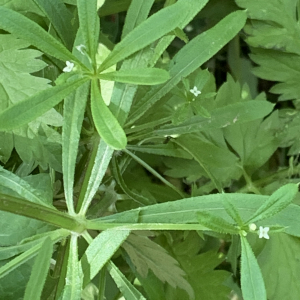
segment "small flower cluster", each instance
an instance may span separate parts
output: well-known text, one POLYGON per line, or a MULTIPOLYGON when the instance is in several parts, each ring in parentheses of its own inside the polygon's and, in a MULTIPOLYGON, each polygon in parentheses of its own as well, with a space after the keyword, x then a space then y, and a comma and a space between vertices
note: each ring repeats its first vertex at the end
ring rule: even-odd
POLYGON ((194 93, 195 98, 196 97, 200 94, 201 94, 201 91, 198 90, 196 86, 194 86, 192 90, 191 88, 190 91, 193 95, 194 93))

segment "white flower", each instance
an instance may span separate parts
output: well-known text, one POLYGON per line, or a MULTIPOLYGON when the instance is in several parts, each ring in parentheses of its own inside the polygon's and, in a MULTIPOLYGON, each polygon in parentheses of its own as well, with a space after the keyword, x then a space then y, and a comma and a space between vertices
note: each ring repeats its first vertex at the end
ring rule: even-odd
POLYGON ((191 90, 189 91, 197 97, 200 93, 201 95, 201 91, 198 90, 196 86, 195 85, 193 89, 189 89, 191 90))
POLYGON ((86 46, 82 44, 79 45, 75 47, 82 55, 85 55, 86 50, 86 46))
POLYGON ((269 237, 268 232, 270 228, 268 227, 264 227, 260 226, 259 229, 259 238, 262 238, 269 239, 269 237))
POLYGON ((74 63, 67 61, 66 62, 66 66, 63 70, 63 72, 71 72, 74 67, 74 63))

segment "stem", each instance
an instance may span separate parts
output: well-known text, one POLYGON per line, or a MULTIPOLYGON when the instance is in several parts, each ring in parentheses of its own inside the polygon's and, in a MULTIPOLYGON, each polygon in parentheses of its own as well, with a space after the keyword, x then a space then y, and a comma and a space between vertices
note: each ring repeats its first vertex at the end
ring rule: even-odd
POLYGON ((243 167, 242 169, 243 175, 246 181, 247 185, 247 187, 248 191, 252 192, 256 194, 261 195, 261 193, 260 192, 252 181, 250 176, 248 175, 244 169, 243 167))
POLYGON ((0 194, 0 210, 5 211, 19 215, 25 216, 34 219, 40 220, 58 227, 67 229, 75 232, 80 233, 85 230, 85 219, 71 216, 70 215, 51 208, 34 203, 27 200, 14 197, 2 194, 0 194))
POLYGON ((150 166, 137 156, 128 150, 126 149, 122 150, 129 155, 146 169, 155 176, 172 189, 183 198, 185 198, 185 195, 178 189, 172 184, 164 178, 150 166))

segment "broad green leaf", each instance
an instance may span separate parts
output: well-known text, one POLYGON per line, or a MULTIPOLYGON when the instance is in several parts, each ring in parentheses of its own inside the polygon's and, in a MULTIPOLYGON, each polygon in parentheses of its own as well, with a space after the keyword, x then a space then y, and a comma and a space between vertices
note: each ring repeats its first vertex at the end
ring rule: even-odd
POLYGON ((198 211, 197 214, 199 224, 203 225, 208 228, 216 232, 230 234, 237 234, 239 233, 238 229, 236 229, 234 225, 230 223, 219 217, 215 216, 212 214, 206 211, 198 211))
POLYGON ((6 8, 0 5, 0 28, 1 28, 27 41, 32 45, 36 47, 49 55, 64 61, 73 61, 81 65, 82 65, 80 61, 70 52, 58 41, 54 37, 49 34, 41 27, 34 22, 20 14, 12 10, 6 8))
POLYGON ((82 0, 77 0, 78 13, 79 17, 80 28, 84 43, 84 45, 87 49, 87 53, 90 57, 94 64, 94 68, 96 65, 95 56, 97 51, 99 34, 100 28, 100 21, 97 14, 97 0, 88 0, 90 1, 82 0))
POLYGON ((237 102, 237 103, 228 105, 224 107, 217 108, 211 112, 211 118, 206 118, 199 116, 194 116, 189 120, 176 126, 172 125, 166 125, 158 129, 153 132, 158 135, 164 135, 181 134, 194 132, 217 128, 224 128, 233 124, 243 123, 251 121, 262 118, 271 112, 274 106, 274 105, 266 101, 253 100, 251 101, 237 102))
POLYGON ((273 193, 257 210, 254 214, 247 222, 248 223, 254 223, 261 220, 271 217, 279 212, 289 205, 293 201, 295 197, 298 192, 298 184, 294 184, 290 183, 283 186, 273 193))
POLYGON ((72 49, 73 43, 75 36, 75 31, 72 25, 73 21, 72 22, 73 17, 72 13, 68 10, 62 0, 54 0, 50 1, 44 0, 33 0, 36 5, 40 8, 47 17, 64 43, 68 49, 72 49))
POLYGON ((82 270, 84 275, 83 286, 86 286, 98 273, 114 254, 130 234, 130 230, 120 230, 117 229, 113 230, 108 230, 104 231, 97 236, 88 247, 80 261, 81 261, 82 270))
POLYGON ((237 11, 227 16, 211 29, 193 39, 176 54, 170 63, 168 72, 169 71, 171 78, 165 84, 155 87, 141 99, 138 108, 130 115, 130 124, 131 124, 138 119, 156 102, 169 92, 173 87, 177 85, 182 78, 188 76, 216 53, 238 33, 244 25, 246 20, 246 14, 242 11, 237 11), (224 34, 224 28, 227 28, 226 32, 224 34), (198 52, 200 48, 202 52, 198 52))
POLYGON ((43 12, 39 9, 39 8, 33 1, 33 0, 26 1, 26 2, 18 0, 13 0, 8 2, 5 0, 0 0, 0 5, 8 8, 18 12, 24 15, 29 14, 27 13, 32 13, 36 14, 40 16, 44 16, 43 12))
POLYGON ((100 93, 97 81, 93 79, 91 87, 91 108, 92 114, 96 129, 101 137, 107 145, 116 150, 120 150, 125 148, 127 143, 126 136, 122 128, 118 122, 104 102, 100 93))
POLYGON ((122 35, 121 39, 122 39, 128 34, 136 27, 146 19, 152 6, 154 2, 154 0, 132 0, 127 12, 125 22, 123 28, 122 35))
POLYGON ((255 256, 246 238, 242 236, 241 237, 241 284, 243 296, 244 300, 267 300, 266 290, 265 287, 261 271, 255 256))
POLYGON ((5 131, 14 129, 34 120, 38 117, 45 113, 50 109, 56 105, 65 97, 88 80, 87 78, 78 78, 80 79, 47 89, 36 94, 20 102, 19 102, 3 111, 0 115, 0 131, 5 131))
POLYGON ((1 187, 3 187, 8 188, 16 193, 21 197, 26 199, 31 202, 37 203, 44 206, 52 207, 53 206, 49 203, 48 199, 43 199, 41 194, 32 186, 23 179, 10 172, 6 170, 2 167, 0 165, 0 191, 2 192, 6 192, 1 189, 1 187))
POLYGON ((82 285, 83 275, 80 262, 78 260, 78 247, 77 243, 78 239, 78 236, 72 233, 71 238, 69 252, 68 262, 67 269, 67 274, 65 280, 65 285, 62 296, 59 300, 80 300, 81 298, 82 285))
POLYGON ((182 0, 157 12, 124 37, 122 41, 116 45, 111 53, 104 62, 103 62, 98 71, 100 72, 122 60, 141 49, 147 46, 159 38, 168 33, 177 27, 190 15, 190 11, 199 11, 203 6, 203 2, 198 0, 182 0))
POLYGON ((168 254, 166 250, 148 238, 143 236, 132 234, 127 239, 122 246, 125 250, 129 256, 137 271, 143 278, 146 278, 150 269, 163 283, 166 282, 173 287, 178 287, 185 290, 192 299, 194 295, 193 290, 188 282, 184 277, 185 273, 179 266, 177 261, 173 257, 168 254))
POLYGON ((163 83, 170 78, 168 72, 162 69, 154 68, 142 68, 138 69, 124 70, 122 69, 115 72, 103 73, 98 75, 99 79, 108 80, 126 83, 140 85, 155 85, 163 83))
POLYGON ((265 281, 268 299, 279 300, 286 298, 287 292, 288 290, 289 300, 298 300, 300 296, 300 288, 298 279, 298 275, 300 271, 299 243, 299 239, 282 233, 272 235, 270 240, 267 241, 262 251, 257 258, 265 281))
POLYGON ((41 296, 42 291, 50 265, 50 260, 52 256, 53 249, 53 245, 51 240, 48 236, 43 242, 34 263, 31 274, 30 278, 25 291, 24 300, 39 300, 41 296))
POLYGON ((81 128, 85 110, 89 89, 89 83, 85 83, 69 95, 64 101, 64 119, 62 136, 63 154, 62 152, 63 170, 64 186, 66 202, 69 212, 74 212, 73 197, 73 193, 74 177, 77 154, 78 145, 80 136, 81 128))
POLYGON ((107 266, 107 268, 111 276, 114 280, 119 289, 125 298, 127 300, 146 300, 146 299, 121 272, 115 265, 112 261, 110 261, 107 266))
POLYGON ((97 146, 97 151, 90 177, 88 181, 87 187, 84 196, 83 202, 80 210, 80 214, 85 214, 94 196, 97 191, 100 184, 104 176, 110 161, 114 151, 111 147, 109 147, 102 139, 99 144, 97 146))

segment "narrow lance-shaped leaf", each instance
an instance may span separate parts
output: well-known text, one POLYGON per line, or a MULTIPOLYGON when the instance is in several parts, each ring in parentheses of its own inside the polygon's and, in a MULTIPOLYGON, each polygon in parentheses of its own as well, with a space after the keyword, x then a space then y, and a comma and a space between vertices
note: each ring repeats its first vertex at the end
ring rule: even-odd
POLYGON ((86 46, 87 52, 95 66, 96 64, 95 60, 95 56, 97 49, 98 42, 100 27, 100 22, 99 18, 97 14, 97 0, 88 0, 90 1, 82 0, 77 0, 78 13, 79 17, 80 28, 82 36, 84 42, 84 46, 86 46))
POLYGON ((97 80, 92 80, 91 91, 91 108, 92 114, 96 129, 103 140, 112 148, 116 150, 120 150, 125 148, 127 143, 127 139, 123 129, 118 122, 104 102, 99 89, 97 80))
POLYGON ((42 244, 42 245, 36 258, 32 269, 30 278, 25 291, 24 300, 37 300, 41 299, 42 292, 46 279, 50 265, 50 260, 52 255, 53 247, 50 237, 47 237, 42 244))
POLYGON ((0 131, 6 131, 14 129, 26 124, 34 120, 38 117, 45 113, 50 109, 59 103, 64 98, 77 88, 86 82, 89 78, 82 78, 44 90, 10 107, 9 107, 0 114, 0 131))
POLYGON ((267 298, 266 291, 261 271, 255 256, 246 238, 241 235, 241 249, 242 247, 241 256, 241 284, 243 296, 243 300, 266 300, 267 298))
POLYGON ((57 40, 36 23, 27 18, 21 14, 7 8, 1 5, 0 10, 0 28, 1 28, 27 41, 45 53, 51 56, 55 57, 64 61, 73 61, 80 65, 84 67, 80 61, 68 50, 57 40))
POLYGON ((68 263, 67 268, 67 274, 65 280, 65 285, 61 299, 62 300, 77 300, 81 299, 82 284, 83 276, 83 275, 80 262, 78 260, 78 244, 77 246, 78 237, 76 234, 72 234, 71 237, 70 243, 68 263))
POLYGON ((81 263, 84 276, 83 284, 84 288, 98 273, 119 248, 126 239, 130 233, 130 231, 125 229, 123 230, 113 229, 115 230, 108 230, 104 231, 97 236, 92 242, 87 249, 85 253, 81 259, 81 263))
POLYGON ((62 142, 63 150, 62 157, 64 185, 65 194, 66 202, 68 209, 69 213, 74 213, 73 198, 73 191, 74 177, 77 154, 78 145, 80 136, 81 128, 85 110, 88 94, 89 88, 89 84, 85 83, 77 89, 64 100, 64 119, 62 135, 62 142))
POLYGON ((254 214, 247 222, 248 223, 252 223, 271 217, 279 212, 290 204, 293 200, 298 192, 298 184, 294 184, 290 183, 285 185, 274 192, 257 210, 254 214))
POLYGON ((180 80, 190 74, 198 68, 215 54, 239 32, 245 24, 246 18, 245 12, 241 11, 232 13, 219 22, 217 25, 198 36, 192 40, 179 51, 174 57, 170 63, 170 68, 169 70, 171 79, 164 84, 157 87, 153 87, 151 91, 145 95, 137 109, 133 112, 129 118, 131 124, 144 115, 153 104, 160 99, 174 87, 177 85, 180 80), (224 27, 226 30, 224 33, 224 27))
POLYGON ((116 45, 111 53, 105 60, 99 68, 99 72, 104 70, 129 56, 139 50, 145 47, 171 31, 177 27, 185 20, 190 13, 191 10, 197 11, 203 7, 203 2, 198 0, 180 0, 174 4, 159 11, 146 20, 124 37, 122 41, 116 45))
POLYGON ((166 81, 170 78, 168 72, 162 69, 154 68, 140 68, 142 69, 122 70, 122 69, 115 72, 102 73, 98 75, 99 79, 108 80, 126 83, 140 85, 153 85, 160 84, 166 81))
POLYGON ((232 224, 217 216, 215 216, 209 212, 205 211, 197 211, 197 216, 199 224, 203 225, 208 228, 214 231, 219 233, 234 234, 238 234, 239 232, 237 228, 232 224))
POLYGON ((75 32, 72 25, 72 20, 73 16, 71 12, 67 8, 62 0, 50 0, 52 1, 44 0, 33 0, 45 14, 55 29, 59 36, 67 47, 68 49, 72 49, 73 43, 75 36, 75 32))
POLYGON ((146 299, 130 282, 121 272, 115 265, 112 261, 110 261, 107 266, 107 268, 111 276, 114 280, 119 289, 125 298, 125 299, 132 300, 146 300, 146 299))

